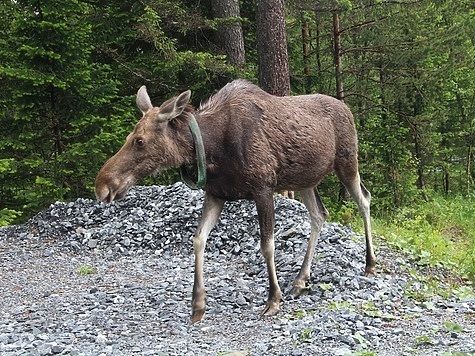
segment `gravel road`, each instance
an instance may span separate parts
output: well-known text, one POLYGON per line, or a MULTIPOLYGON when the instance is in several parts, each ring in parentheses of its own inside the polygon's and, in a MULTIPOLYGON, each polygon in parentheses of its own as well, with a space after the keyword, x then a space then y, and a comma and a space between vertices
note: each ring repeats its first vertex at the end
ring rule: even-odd
MULTIPOLYGON (((472 288, 463 285, 450 289, 447 284, 455 278, 442 269, 427 268, 387 247, 383 241, 377 239, 378 277, 364 278, 364 239, 347 227, 332 223, 325 224, 316 252, 310 291, 298 299, 285 299, 279 316, 263 319, 258 317, 267 297, 267 275, 256 236, 258 232, 255 209, 252 203, 243 201, 227 204, 219 222, 208 240, 205 267, 208 309, 202 322, 190 324, 193 265, 192 237, 202 208, 202 192, 190 190, 180 183, 171 186, 134 187, 124 200, 106 206, 83 198, 71 203, 55 203, 23 225, 0 228, 0 355, 357 355, 475 355, 475 300, 472 288)), ((310 227, 305 209, 299 202, 276 196, 276 263, 280 283, 284 293, 290 289, 303 257, 310 227)))

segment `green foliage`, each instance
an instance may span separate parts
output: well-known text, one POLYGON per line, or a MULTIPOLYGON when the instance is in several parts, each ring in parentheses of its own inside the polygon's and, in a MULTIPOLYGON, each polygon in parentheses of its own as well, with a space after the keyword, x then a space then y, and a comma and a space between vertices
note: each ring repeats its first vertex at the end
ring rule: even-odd
POLYGON ((324 291, 329 291, 333 289, 335 287, 330 283, 321 283, 318 285, 321 290, 324 291))
POLYGON ((422 335, 417 335, 414 340, 418 346, 429 345, 436 345, 437 343, 437 341, 428 335, 424 334, 422 335))
POLYGON ((18 218, 22 215, 22 212, 6 208, 3 208, 0 212, 0 226, 5 226, 9 225, 18 218))
POLYGON ((347 310, 351 311, 355 310, 354 306, 353 306, 347 301, 331 301, 328 306, 327 309, 330 310, 347 310))
POLYGON ((451 292, 443 289, 444 285, 441 283, 441 279, 436 276, 427 275, 419 274, 414 268, 409 272, 411 279, 406 287, 405 296, 414 300, 415 302, 420 304, 429 310, 433 310, 435 308, 431 300, 436 295, 440 295, 444 297, 448 297, 451 292))
POLYGON ((301 319, 305 318, 308 314, 306 310, 302 309, 296 311, 290 315, 288 315, 286 316, 290 319, 301 319))
MULTIPOLYGON (((145 83, 155 105, 188 88, 193 91, 192 101, 197 104, 236 76, 255 80, 257 69, 255 18, 255 2, 241 1, 241 17, 229 20, 212 19, 211 2, 158 0, 143 2, 114 0, 110 1, 8 0, 0 3, 0 123, 2 130, 0 145, 0 220, 5 224, 27 218, 53 201, 93 196, 94 177, 101 166, 120 146, 138 118, 134 97, 137 89, 145 83), (213 37, 218 27, 236 19, 244 26, 247 66, 233 68, 218 52, 213 37)), ((439 193, 448 198, 455 211, 466 211, 465 199, 471 199, 475 174, 474 154, 475 132, 475 60, 473 7, 470 1, 426 0, 408 3, 353 0, 311 2, 313 1, 288 1, 287 25, 292 94, 314 93, 335 94, 335 77, 332 12, 339 12, 345 101, 353 111, 359 135, 361 176, 372 194, 372 210, 393 230, 387 233, 397 244, 411 247, 421 263, 432 263, 440 257, 450 263, 463 264, 466 273, 475 273, 470 228, 464 228, 462 249, 441 231, 457 231, 459 224, 439 220, 420 199, 439 193), (302 37, 304 26, 309 36, 302 37)), ((322 196, 336 220, 349 224, 359 214, 354 203, 340 201, 339 184, 335 177, 328 177, 321 185, 322 196)), ((168 183, 177 180, 176 171, 171 170, 161 177, 147 179, 146 183, 168 183)), ((438 197, 435 202, 444 206, 445 200, 438 197)))
POLYGON ((366 350, 358 350, 353 353, 352 353, 347 356, 376 356, 378 355, 376 351, 366 350))
MULTIPOLYGON (((157 104, 179 91, 192 88, 197 101, 209 94, 209 84, 220 86, 223 79, 233 77, 234 69, 226 64, 224 58, 205 51, 190 50, 177 45, 177 30, 182 36, 197 29, 185 21, 197 21, 181 3, 160 0, 146 7, 135 2, 98 2, 94 5, 76 0, 65 3, 57 0, 33 1, 3 1, 0 7, 1 44, 0 49, 0 83, 4 89, 0 94, 0 123, 3 137, 0 143, 0 171, 2 199, 0 203, 2 224, 18 222, 17 218, 27 218, 56 200, 74 199, 80 196, 93 198, 93 187, 95 175, 105 161, 120 147, 136 120, 135 92, 139 86, 145 83, 157 104), (183 20, 178 26, 174 25, 177 18, 183 20)), ((163 181, 168 182, 176 177, 172 171, 163 181)))
POLYGON ((464 332, 466 331, 464 327, 459 324, 452 322, 448 321, 444 321, 443 323, 448 333, 449 332, 453 332, 457 333, 460 332, 464 332))
POLYGON ((473 283, 467 283, 466 285, 462 285, 457 287, 452 290, 452 293, 458 298, 462 300, 467 299, 471 299, 475 298, 475 290, 473 287, 473 283))
POLYGON ((0 94, 1 124, 7 134, 0 144, 0 159, 3 163, 2 174, 7 182, 2 188, 2 205, 8 208, 21 209, 28 215, 41 209, 53 201, 85 195, 86 189, 83 172, 89 168, 87 180, 92 179, 91 171, 99 169, 99 163, 88 167, 94 160, 93 150, 89 149, 94 136, 99 135, 102 123, 116 111, 110 106, 117 92, 117 83, 110 75, 109 65, 95 63, 92 58, 93 43, 92 38, 93 29, 84 16, 89 6, 76 0, 65 3, 51 0, 39 3, 35 1, 7 2, 3 7, 11 24, 4 45, 0 51, 0 80, 3 86, 10 88, 0 94), (81 145, 84 149, 81 153, 82 159, 78 160, 78 149, 81 145), (4 162, 9 162, 7 169, 4 162))
POLYGON ((299 341, 302 343, 312 343, 313 341, 313 330, 310 328, 304 328, 306 329, 302 329, 299 334, 299 341))
POLYGON ((97 273, 97 269, 94 267, 90 265, 86 264, 81 264, 77 269, 77 273, 81 275, 85 276, 97 273))
MULTIPOLYGON (((427 202, 421 202, 417 205, 397 209, 390 214, 379 214, 373 216, 373 225, 375 234, 383 237, 389 241, 393 246, 410 253, 419 265, 431 265, 447 267, 475 279, 475 224, 473 220, 474 209, 473 197, 464 197, 460 196, 449 198, 433 194, 427 202)), ((356 216, 353 222, 357 227, 360 219, 356 216)))

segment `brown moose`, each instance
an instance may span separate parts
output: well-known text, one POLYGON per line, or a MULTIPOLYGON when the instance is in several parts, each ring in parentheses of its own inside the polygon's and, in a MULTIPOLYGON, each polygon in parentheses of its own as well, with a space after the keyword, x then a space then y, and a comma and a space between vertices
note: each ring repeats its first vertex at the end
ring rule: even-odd
POLYGON ((311 263, 319 233, 328 214, 317 191, 317 186, 326 174, 334 171, 356 202, 364 222, 366 241, 366 275, 374 275, 376 261, 373 249, 370 222, 370 193, 360 181, 357 157, 357 136, 352 114, 345 104, 332 97, 317 94, 311 95, 280 97, 272 96, 250 82, 241 79, 230 82, 196 110, 189 103, 191 92, 186 91, 154 108, 144 85, 139 89, 136 102, 143 115, 121 149, 106 162, 96 178, 96 196, 100 201, 107 202, 122 198, 133 184, 148 175, 158 173, 164 168, 189 164, 197 170, 196 146, 189 124, 195 117, 200 129, 206 158, 205 196, 202 217, 193 240, 195 259, 194 285, 192 299, 192 322, 200 321, 205 311, 205 290, 203 278, 204 251, 207 237, 217 222, 226 200, 249 199, 255 201, 259 219, 261 251, 267 264, 269 280, 269 292, 267 304, 261 314, 265 316, 275 315, 279 310, 282 294, 279 286, 274 263, 274 215, 273 192, 287 190, 298 191, 310 215, 311 232, 305 257, 290 294, 296 296, 304 292, 310 276, 311 263))

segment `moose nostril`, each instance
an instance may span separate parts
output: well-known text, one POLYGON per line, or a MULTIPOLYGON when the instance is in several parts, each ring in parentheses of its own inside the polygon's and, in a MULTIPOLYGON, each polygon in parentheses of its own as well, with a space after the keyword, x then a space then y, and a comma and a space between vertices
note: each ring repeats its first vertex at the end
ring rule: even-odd
POLYGON ((107 203, 111 203, 114 199, 116 195, 114 193, 112 189, 109 189, 109 191, 106 197, 106 201, 107 203))
POLYGON ((96 181, 96 191, 95 189, 97 199, 102 202, 106 203, 110 203, 116 200, 119 200, 123 198, 128 190, 127 182, 111 179, 101 179, 100 181, 96 181))
POLYGON ((96 197, 99 201, 108 203, 112 201, 113 197, 112 190, 106 185, 102 185, 104 186, 97 186, 95 191, 96 197))
POLYGON ((112 190, 108 187, 107 187, 103 189, 101 197, 100 196, 102 202, 108 203, 112 202, 114 196, 112 190))

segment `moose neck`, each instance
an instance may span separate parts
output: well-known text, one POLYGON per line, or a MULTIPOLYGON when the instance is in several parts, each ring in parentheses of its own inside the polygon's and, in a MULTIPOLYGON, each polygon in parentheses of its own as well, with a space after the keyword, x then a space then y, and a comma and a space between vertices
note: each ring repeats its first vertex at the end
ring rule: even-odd
POLYGON ((196 159, 197 181, 194 183, 185 164, 180 166, 180 173, 182 181, 190 188, 195 190, 203 188, 206 183, 206 158, 203 141, 201 133, 200 128, 193 114, 189 113, 190 120, 189 123, 189 129, 191 133, 193 140, 196 155, 196 159))

